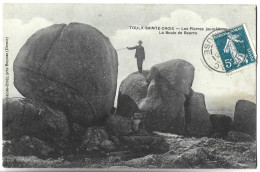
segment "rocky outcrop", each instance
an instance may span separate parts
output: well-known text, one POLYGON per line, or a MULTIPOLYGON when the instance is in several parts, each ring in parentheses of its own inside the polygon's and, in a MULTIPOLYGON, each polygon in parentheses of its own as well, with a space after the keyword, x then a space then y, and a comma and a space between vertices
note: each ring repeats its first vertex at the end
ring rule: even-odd
POLYGON ((157 133, 165 138, 166 142, 170 144, 170 151, 163 154, 156 155, 152 154, 142 157, 129 160, 121 163, 122 166, 127 165, 128 167, 143 168, 172 168, 176 169, 183 168, 234 168, 256 168, 256 142, 232 142, 218 138, 217 139, 204 137, 200 138, 190 137, 185 137, 174 134, 157 133))
POLYGON ((93 127, 89 127, 86 131, 84 135, 83 141, 80 146, 81 150, 86 151, 96 151, 104 149, 104 150, 109 151, 114 150, 115 148, 115 146, 113 142, 109 140, 108 139, 109 136, 108 135, 106 132, 104 127, 101 127, 95 126, 93 127))
POLYGON ((90 154, 72 155, 64 156, 63 158, 55 159, 48 159, 44 160, 29 156, 13 156, 11 155, 3 157, 3 167, 23 167, 27 168, 32 167, 45 167, 74 168, 157 168, 171 169, 188 168, 207 168, 214 169, 218 168, 222 169, 224 168, 233 169, 256 168, 257 162, 257 147, 256 142, 237 142, 225 140, 220 138, 196 137, 186 137, 174 134, 156 132, 156 136, 161 136, 169 145, 169 152, 158 154, 138 154, 137 152, 133 153, 132 151, 118 151, 106 153, 106 156, 98 156, 98 154, 91 154, 96 156, 93 158, 89 157, 90 154))
POLYGON ((230 116, 218 114, 212 114, 210 115, 210 119, 212 126, 212 130, 211 134, 214 135, 218 135, 220 137, 226 137, 228 133, 232 128, 233 126, 233 122, 230 116))
POLYGON ((212 128, 207 109, 205 104, 204 95, 200 93, 194 92, 191 88, 194 76, 194 67, 186 61, 177 59, 178 60, 173 60, 159 64, 153 66, 150 71, 147 71, 143 74, 134 73, 130 75, 124 80, 122 82, 119 89, 118 106, 117 114, 129 118, 133 117, 133 113, 140 112, 145 116, 143 123, 147 130, 152 131, 158 131, 203 136, 210 134, 211 128, 212 128))
POLYGON ((53 143, 62 144, 66 143, 70 132, 67 119, 65 115, 61 111, 51 109, 50 107, 40 102, 22 98, 12 98, 4 102, 3 111, 3 139, 7 140, 24 136, 36 137, 36 138, 53 143))
POLYGON ((110 115, 110 116, 107 120, 106 124, 106 128, 110 136, 110 139, 114 141, 117 145, 124 146, 126 146, 131 150, 142 153, 144 152, 157 153, 164 152, 168 150, 168 145, 161 136, 154 135, 148 132, 143 128, 138 126, 138 130, 134 130, 134 123, 133 119, 131 119, 117 115, 110 115))
POLYGON ((185 109, 184 104, 186 100, 186 97, 190 96, 191 92, 191 87, 194 76, 194 67, 189 63, 183 60, 173 60, 153 66, 149 72, 147 71, 143 74, 134 73, 130 75, 124 80, 122 82, 119 89, 118 106, 118 114, 129 118, 133 116, 133 113, 138 112, 143 113, 145 117, 144 124, 147 130, 152 131, 160 131, 180 133, 184 133, 185 129, 185 109))
POLYGON ((249 134, 250 135, 255 138, 256 138, 256 104, 246 100, 239 100, 236 104, 234 116, 234 130, 249 134))
POLYGON ((117 58, 117 54, 108 38, 95 28, 89 25, 77 23, 70 23, 69 25, 61 24, 56 24, 38 31, 29 38, 20 50, 14 62, 14 84, 17 89, 24 97, 46 103, 52 107, 65 112, 70 122, 75 122, 86 128, 94 123, 99 121, 108 114, 113 106, 117 83, 117 71, 118 65, 117 58))
POLYGON ((193 92, 192 95, 187 102, 187 103, 185 107, 185 115, 186 121, 187 131, 190 135, 205 136, 210 134, 212 127, 208 111, 207 111, 205 102, 203 94, 195 92, 193 92))

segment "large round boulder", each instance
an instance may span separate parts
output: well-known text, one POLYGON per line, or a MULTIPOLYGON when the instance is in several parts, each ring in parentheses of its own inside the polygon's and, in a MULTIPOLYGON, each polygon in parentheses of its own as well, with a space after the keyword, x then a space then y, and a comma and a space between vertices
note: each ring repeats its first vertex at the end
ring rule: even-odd
POLYGON ((114 104, 114 100, 117 84, 117 73, 118 67, 117 54, 108 38, 95 28, 89 25, 78 23, 71 23, 69 24, 56 24, 38 31, 29 38, 20 50, 14 62, 14 84, 18 91, 25 97, 47 103, 51 106, 59 109, 63 111, 68 115, 69 121, 76 122, 86 127, 99 120, 109 113, 114 104))
POLYGON ((62 145, 68 141, 68 137, 70 132, 66 116, 61 112, 50 108, 46 105, 42 103, 27 99, 19 98, 12 98, 4 102, 3 109, 3 139, 8 140, 12 139, 19 138, 26 135, 31 137, 35 137, 42 140, 57 144, 62 144, 62 145))
POLYGON ((134 112, 141 112, 145 116, 144 123, 147 130, 157 131, 179 133, 184 133, 185 129, 185 105, 186 97, 189 97, 192 92, 191 88, 194 77, 194 67, 189 63, 183 60, 177 59, 158 64, 153 66, 150 71, 146 71, 142 74, 134 73, 130 75, 124 80, 122 82, 119 89, 118 106, 117 114, 127 117, 132 117, 134 112), (132 105, 128 108, 123 106, 132 105))
POLYGON ((235 108, 234 119, 234 130, 249 134, 255 138, 256 136, 256 104, 246 100, 239 100, 236 104, 235 108))

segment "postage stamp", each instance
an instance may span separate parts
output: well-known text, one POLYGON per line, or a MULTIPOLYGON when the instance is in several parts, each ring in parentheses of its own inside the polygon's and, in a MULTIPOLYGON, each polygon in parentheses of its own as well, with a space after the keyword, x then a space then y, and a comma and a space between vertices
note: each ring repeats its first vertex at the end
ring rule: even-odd
POLYGON ((213 38, 217 48, 225 69, 227 73, 256 62, 256 54, 253 47, 245 24, 243 24, 238 26, 213 35, 213 38))

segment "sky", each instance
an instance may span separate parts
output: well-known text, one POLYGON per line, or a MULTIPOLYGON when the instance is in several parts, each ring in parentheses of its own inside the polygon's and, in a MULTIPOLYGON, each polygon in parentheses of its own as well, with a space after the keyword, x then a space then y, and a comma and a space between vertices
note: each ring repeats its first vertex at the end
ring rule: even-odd
MULTIPOLYGON (((205 94, 206 106, 210 113, 227 113, 232 115, 234 110, 235 104, 239 99, 243 99, 256 102, 256 66, 251 66, 229 76, 228 75, 208 70, 201 61, 202 57, 201 47, 204 39, 209 34, 209 30, 200 32, 196 35, 159 35, 158 31, 150 30, 130 30, 129 26, 150 26, 199 27, 217 27, 230 28, 245 23, 254 46, 256 45, 256 20, 255 7, 248 5, 157 5, 109 4, 111 5, 89 4, 5 4, 3 11, 4 23, 3 27, 4 33, 3 37, 9 37, 9 56, 11 65, 22 46, 33 33, 42 28, 55 24, 75 22, 85 23, 94 26, 109 38, 115 49, 120 49, 129 46, 136 46, 138 41, 142 39, 146 54, 146 60, 144 61, 143 68, 148 71, 153 65, 173 59, 183 59, 191 63, 195 68, 195 75, 192 90, 205 94)), ((136 61, 134 57, 134 51, 124 50, 118 52, 118 87, 123 79, 133 72, 137 71, 136 61)), ((21 96, 12 83, 10 86, 10 96, 13 97, 21 96)), ((11 69, 11 76, 10 80, 13 81, 13 74, 11 69)))

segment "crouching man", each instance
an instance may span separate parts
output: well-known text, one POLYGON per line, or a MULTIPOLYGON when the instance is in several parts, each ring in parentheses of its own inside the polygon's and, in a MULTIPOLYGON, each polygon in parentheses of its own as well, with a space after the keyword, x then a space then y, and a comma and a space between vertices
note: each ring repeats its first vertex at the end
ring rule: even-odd
POLYGON ((144 115, 141 113, 134 113, 133 117, 132 118, 133 125, 132 127, 133 131, 137 132, 138 131, 140 130, 138 129, 144 129, 144 122, 143 124, 144 115))

